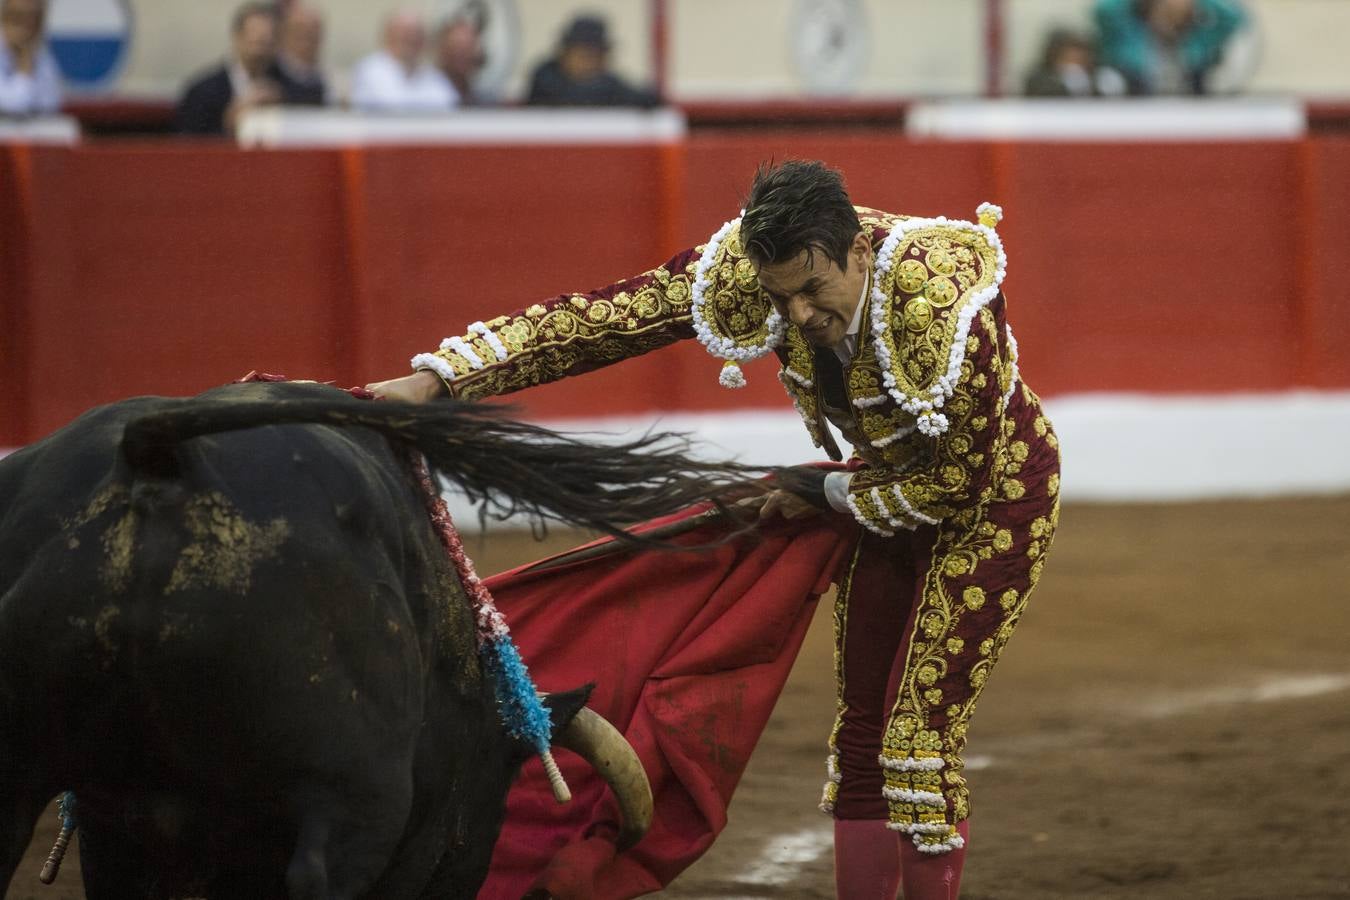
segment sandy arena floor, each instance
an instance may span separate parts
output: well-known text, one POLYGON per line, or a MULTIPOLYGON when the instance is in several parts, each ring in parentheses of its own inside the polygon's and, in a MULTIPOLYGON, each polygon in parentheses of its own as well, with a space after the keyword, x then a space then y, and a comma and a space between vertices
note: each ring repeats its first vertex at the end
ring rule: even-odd
MULTIPOLYGON (((1350 897, 1350 497, 1156 506, 1067 505, 1046 576, 980 703, 967 756, 975 810, 962 900, 1085 898, 1271 900, 1350 897)), ((815 810, 833 695, 829 618, 820 614, 732 805, 729 826, 710 852, 663 893, 671 898, 833 898, 830 821, 815 810)), ((57 828, 54 812, 45 818, 8 898, 82 899, 74 851, 55 887, 43 887, 36 878, 57 828)), ((520 536, 499 536, 486 548, 469 543, 481 571, 496 571, 569 544, 568 535, 555 535, 542 547, 520 536)))

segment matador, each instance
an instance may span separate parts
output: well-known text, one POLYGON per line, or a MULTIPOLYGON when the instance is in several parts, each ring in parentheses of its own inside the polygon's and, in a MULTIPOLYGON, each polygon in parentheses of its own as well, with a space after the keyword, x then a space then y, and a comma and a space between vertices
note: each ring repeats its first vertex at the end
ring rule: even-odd
POLYGON ((759 169, 742 215, 726 223, 704 245, 683 251, 661 266, 594 292, 563 295, 470 327, 411 361, 418 374, 371 386, 386 396, 418 400, 447 391, 457 398, 491 397, 578 374, 693 337, 723 363, 719 381, 730 388, 745 383, 740 364, 773 352, 781 365, 778 376, 816 446, 841 459, 830 425, 854 448, 846 467, 763 499, 761 513, 846 515, 856 522, 856 546, 835 581, 837 716, 829 737, 821 808, 835 817, 836 881, 840 897, 892 897, 903 879, 906 899, 955 898, 969 835, 970 800, 961 758, 973 709, 1038 580, 1058 519, 1059 443, 1038 399, 1022 379, 1002 286, 1007 260, 996 228, 1002 210, 983 203, 974 221, 904 216, 852 205, 839 174, 820 163, 795 161, 759 169))

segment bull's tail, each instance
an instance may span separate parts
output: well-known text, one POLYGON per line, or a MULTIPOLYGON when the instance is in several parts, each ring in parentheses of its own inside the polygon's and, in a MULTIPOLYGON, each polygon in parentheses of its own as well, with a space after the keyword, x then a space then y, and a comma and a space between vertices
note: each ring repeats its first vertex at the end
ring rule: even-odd
POLYGON ((178 444, 198 436, 269 425, 311 424, 372 429, 422 451, 432 469, 457 484, 471 500, 485 502, 489 513, 504 517, 518 512, 618 535, 623 526, 664 515, 745 484, 760 470, 734 463, 702 461, 692 458, 686 436, 653 431, 635 440, 617 444, 596 443, 505 417, 499 407, 449 400, 426 405, 364 401, 333 391, 306 398, 241 400, 187 399, 127 423, 120 448, 131 468, 151 476, 174 477, 179 473, 178 444))

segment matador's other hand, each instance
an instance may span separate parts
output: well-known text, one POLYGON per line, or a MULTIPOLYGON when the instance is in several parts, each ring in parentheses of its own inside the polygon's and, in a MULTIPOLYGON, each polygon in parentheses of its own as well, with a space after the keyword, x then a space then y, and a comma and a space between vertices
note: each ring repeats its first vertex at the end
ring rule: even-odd
POLYGON ((410 375, 394 379, 367 384, 365 387, 379 398, 390 400, 417 403, 425 403, 448 396, 448 390, 440 378, 433 371, 423 370, 410 375))
POLYGON ((805 518, 820 513, 820 509, 799 496, 787 490, 776 489, 763 494, 745 498, 736 502, 734 506, 741 509, 758 511, 758 517, 761 522, 769 520, 777 516, 790 520, 805 518))

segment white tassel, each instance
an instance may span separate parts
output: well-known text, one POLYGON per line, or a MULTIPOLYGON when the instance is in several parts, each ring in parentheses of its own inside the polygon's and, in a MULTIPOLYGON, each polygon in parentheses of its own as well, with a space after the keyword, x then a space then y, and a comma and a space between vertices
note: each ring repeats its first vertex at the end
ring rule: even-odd
POLYGON ((734 389, 745 387, 747 383, 743 372, 735 362, 731 361, 727 361, 724 365, 719 376, 719 384, 724 387, 734 389))

